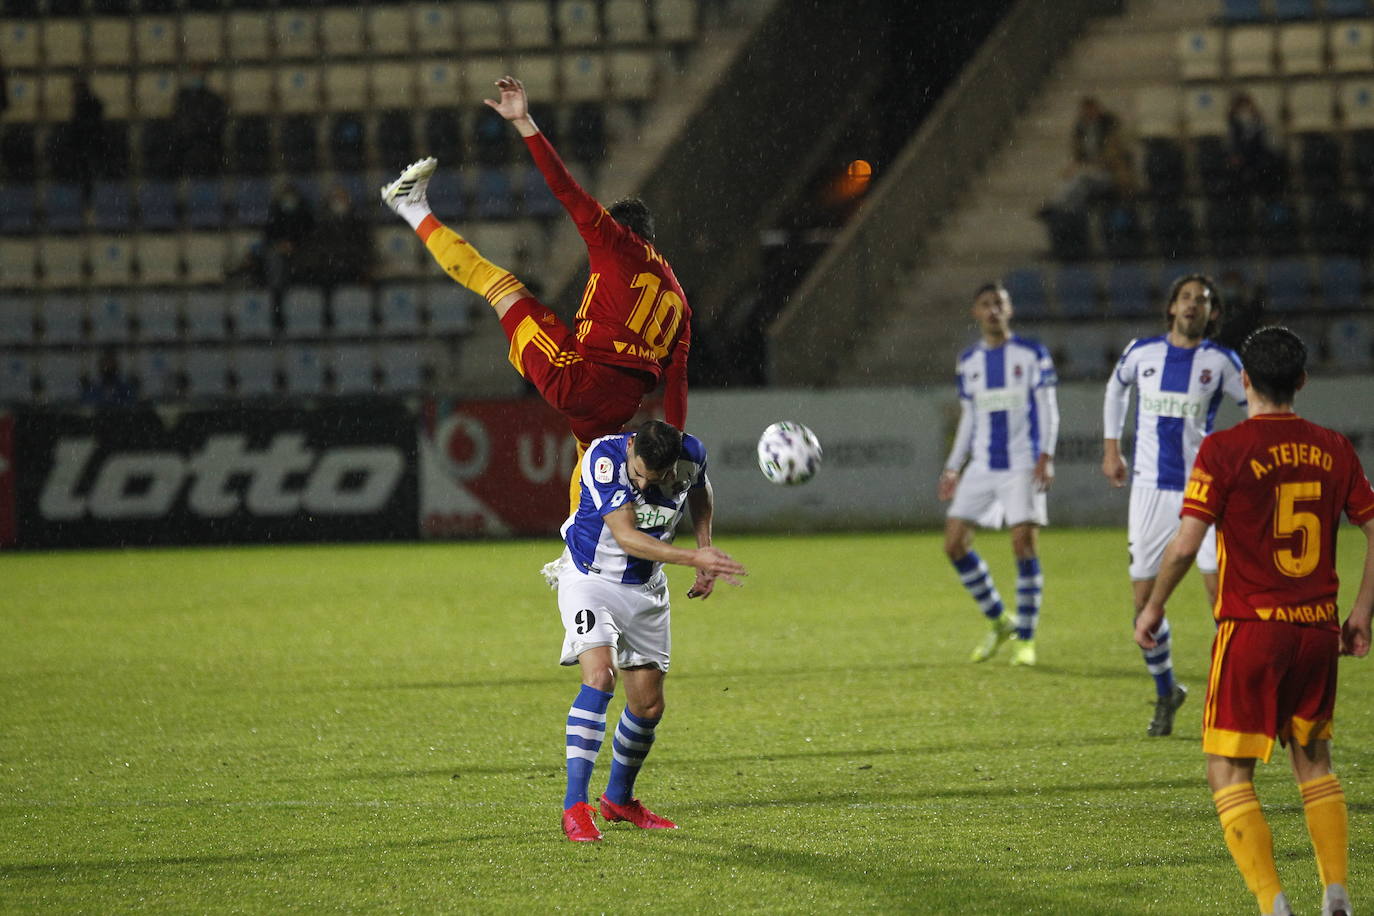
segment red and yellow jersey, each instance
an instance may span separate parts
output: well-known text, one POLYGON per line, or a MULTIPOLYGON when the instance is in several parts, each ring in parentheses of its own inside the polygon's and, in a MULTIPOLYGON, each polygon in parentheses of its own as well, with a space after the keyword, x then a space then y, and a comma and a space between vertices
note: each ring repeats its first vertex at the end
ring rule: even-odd
POLYGON ((1218 619, 1276 620, 1336 630, 1338 579, 1335 566, 1336 535, 1342 512, 1357 526, 1374 517, 1374 495, 1351 443, 1341 434, 1289 414, 1263 414, 1204 438, 1186 488, 1182 513, 1218 525, 1219 598, 1214 613, 1218 619))
POLYGON ((690 344, 690 307, 669 263, 652 245, 613 219, 605 208, 578 184, 542 132, 524 139, 548 186, 573 219, 587 247, 591 271, 575 321, 575 333, 583 356, 593 361, 644 372, 664 381, 665 420, 682 430, 686 417, 687 361, 690 344))

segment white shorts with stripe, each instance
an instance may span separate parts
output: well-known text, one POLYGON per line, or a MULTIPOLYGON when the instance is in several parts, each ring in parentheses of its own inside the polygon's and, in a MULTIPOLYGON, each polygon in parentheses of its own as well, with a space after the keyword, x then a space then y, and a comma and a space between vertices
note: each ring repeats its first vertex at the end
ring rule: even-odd
MULTIPOLYGON (((1130 495, 1128 522, 1128 542, 1130 557, 1129 575, 1134 582, 1156 578, 1159 571, 1164 551, 1178 530, 1183 497, 1182 490, 1164 490, 1151 487, 1133 486, 1130 495)), ((1197 555, 1196 564, 1202 573, 1217 573, 1217 562, 1215 528, 1209 527, 1197 555)))
POLYGON ((1034 480, 1032 470, 985 470, 970 468, 960 478, 947 516, 972 522, 984 528, 1014 527, 1026 523, 1042 526, 1047 524, 1047 494, 1038 488, 1034 480))
POLYGON ((558 601, 565 632, 560 665, 577 665, 579 655, 590 649, 605 646, 614 648, 617 668, 651 666, 666 672, 669 667, 671 646, 669 593, 666 574, 661 570, 644 585, 627 585, 584 573, 568 562, 558 577, 558 601))

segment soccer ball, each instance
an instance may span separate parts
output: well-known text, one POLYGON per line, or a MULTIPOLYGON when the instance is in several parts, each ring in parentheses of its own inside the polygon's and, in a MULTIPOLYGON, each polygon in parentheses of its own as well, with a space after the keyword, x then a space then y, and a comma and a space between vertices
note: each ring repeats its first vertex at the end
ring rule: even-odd
POLYGON ((811 479, 819 468, 822 457, 822 447, 813 432, 802 424, 790 421, 781 421, 768 426, 759 438, 757 449, 759 466, 764 476, 772 483, 783 485, 795 485, 804 483, 811 479))

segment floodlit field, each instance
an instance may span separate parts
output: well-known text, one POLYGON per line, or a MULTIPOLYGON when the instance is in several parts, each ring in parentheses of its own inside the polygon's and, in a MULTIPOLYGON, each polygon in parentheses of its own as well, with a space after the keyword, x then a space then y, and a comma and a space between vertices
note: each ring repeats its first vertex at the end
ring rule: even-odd
MULTIPOLYGON (((0 912, 249 912, 302 911, 607 912, 1248 913, 1254 904, 1226 853, 1204 781, 1197 737, 1211 627, 1195 575, 1172 608, 1178 669, 1193 691, 1174 738, 1145 739, 1154 692, 1130 637, 1123 533, 1050 530, 1043 539, 1047 586, 1037 669, 964 660, 985 627, 945 562, 933 533, 721 538, 719 543, 753 568, 746 588, 686 602, 687 570, 675 570, 675 650, 666 717, 638 788, 648 805, 681 823, 680 831, 647 833, 612 824, 602 844, 569 844, 560 833, 564 720, 578 676, 556 664, 561 635, 554 598, 534 573, 555 551, 549 542, 65 553, 0 556, 0 912)), ((1367 910, 1374 893, 1374 659, 1344 665, 1336 755, 1352 810, 1352 894, 1367 910)), ((1296 790, 1279 757, 1257 779, 1273 825, 1280 870, 1296 908, 1315 913, 1321 899, 1296 790)), ((979 542, 1005 595, 1015 592, 1006 535, 983 534, 979 542)), ((1363 537, 1347 528, 1342 545, 1345 602, 1354 592, 1363 537)), ((607 746, 592 785, 599 793, 610 761, 607 746)))

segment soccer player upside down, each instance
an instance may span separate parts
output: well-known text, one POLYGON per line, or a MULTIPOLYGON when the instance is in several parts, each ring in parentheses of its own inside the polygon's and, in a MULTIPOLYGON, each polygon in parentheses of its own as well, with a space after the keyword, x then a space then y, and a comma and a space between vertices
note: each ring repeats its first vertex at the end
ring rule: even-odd
MULTIPOLYGON (((619 432, 638 411, 643 398, 663 380, 665 420, 680 430, 686 426, 687 357, 690 345, 690 308, 670 265, 654 247, 653 217, 641 200, 628 198, 605 209, 577 183, 530 115, 523 86, 510 76, 497 81, 501 99, 486 103, 517 127, 550 189, 571 215, 587 246, 591 272, 577 316, 575 334, 509 271, 486 260, 469 241, 439 221, 430 210, 425 191, 438 163, 431 157, 412 164, 382 190, 383 201, 411 224, 434 258, 454 280, 489 300, 510 341, 509 361, 571 425, 580 457, 592 439, 619 432)), ((577 482, 574 474, 569 497, 576 509, 577 482)))

